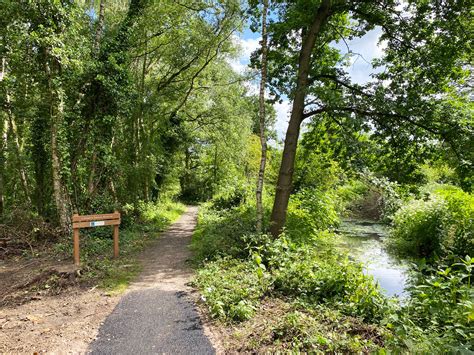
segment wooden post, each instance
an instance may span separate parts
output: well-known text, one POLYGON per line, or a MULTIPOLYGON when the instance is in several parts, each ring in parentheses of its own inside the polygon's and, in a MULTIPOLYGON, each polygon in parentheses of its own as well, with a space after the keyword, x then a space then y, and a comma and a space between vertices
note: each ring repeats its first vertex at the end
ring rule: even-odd
POLYGON ((113 255, 116 259, 119 255, 119 226, 121 221, 120 218, 120 212, 116 211, 114 213, 93 215, 85 215, 81 216, 76 213, 73 216, 73 231, 74 253, 74 265, 79 266, 80 261, 79 257, 80 249, 80 243, 79 239, 80 235, 80 228, 89 228, 105 226, 113 226, 113 255))
MULTIPOLYGON (((117 258, 119 255, 119 225, 114 225, 113 228, 113 238, 114 248, 113 246, 114 252, 114 258, 117 258)), ((115 211, 115 213, 118 213, 118 211, 115 211)))
MULTIPOLYGON (((74 264, 77 266, 79 266, 80 262, 80 250, 79 252, 80 247, 79 228, 74 228, 73 230, 73 234, 74 254, 74 264)), ((78 214, 74 214, 74 216, 78 216, 78 214)))

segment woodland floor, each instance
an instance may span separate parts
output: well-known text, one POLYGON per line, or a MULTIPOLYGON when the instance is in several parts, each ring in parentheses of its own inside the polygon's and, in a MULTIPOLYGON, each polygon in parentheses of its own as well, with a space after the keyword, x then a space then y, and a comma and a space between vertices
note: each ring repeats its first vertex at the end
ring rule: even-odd
POLYGON ((140 255, 143 271, 122 296, 112 295, 95 287, 82 285, 77 281, 78 271, 73 268, 70 261, 65 262, 43 259, 31 261, 0 261, 0 353, 11 352, 19 353, 48 352, 76 353, 89 351, 102 353, 113 348, 122 353, 127 349, 132 350, 134 344, 142 351, 182 352, 198 343, 202 352, 213 353, 217 342, 197 313, 192 300, 197 298, 188 284, 193 273, 186 263, 191 255, 187 247, 195 226, 197 208, 191 208, 140 255), (123 334, 147 335, 148 343, 131 338, 124 339, 123 334), (157 342, 168 348, 155 349, 157 342), (166 339, 160 338, 163 334, 167 334, 166 339), (215 343, 213 347, 208 339, 215 343))

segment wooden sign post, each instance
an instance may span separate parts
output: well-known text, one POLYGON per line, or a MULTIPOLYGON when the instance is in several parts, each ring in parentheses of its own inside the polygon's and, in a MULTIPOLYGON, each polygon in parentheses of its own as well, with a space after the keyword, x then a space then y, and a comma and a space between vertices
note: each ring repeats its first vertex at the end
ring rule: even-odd
POLYGON ((118 257, 119 253, 119 235, 120 213, 116 211, 113 213, 108 214, 92 215, 82 215, 74 214, 72 219, 73 223, 73 232, 74 254, 74 261, 75 265, 79 265, 80 261, 80 234, 79 232, 81 228, 89 228, 103 226, 113 226, 113 242, 114 258, 118 257))

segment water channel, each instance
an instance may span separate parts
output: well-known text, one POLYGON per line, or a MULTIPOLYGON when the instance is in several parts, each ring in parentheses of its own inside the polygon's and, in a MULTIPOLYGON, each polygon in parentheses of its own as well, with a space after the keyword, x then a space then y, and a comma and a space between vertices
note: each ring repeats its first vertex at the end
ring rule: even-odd
POLYGON ((379 284, 384 293, 388 296, 397 296, 403 299, 406 295, 405 288, 408 284, 410 267, 408 262, 400 259, 390 253, 385 246, 385 241, 388 235, 388 228, 384 225, 376 222, 352 219, 344 219, 337 231, 340 236, 338 247, 342 250, 347 252, 351 258, 365 265, 364 269, 367 274, 372 275, 379 284))

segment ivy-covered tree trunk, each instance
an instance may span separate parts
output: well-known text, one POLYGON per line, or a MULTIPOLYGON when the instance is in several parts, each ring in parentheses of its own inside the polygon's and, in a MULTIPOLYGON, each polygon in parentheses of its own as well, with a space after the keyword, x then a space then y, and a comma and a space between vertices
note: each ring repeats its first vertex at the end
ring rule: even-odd
POLYGON ((307 92, 308 82, 308 76, 311 63, 311 56, 316 40, 321 28, 330 15, 330 0, 324 0, 316 12, 311 25, 303 35, 303 40, 299 55, 297 81, 293 101, 292 110, 286 135, 281 165, 279 171, 275 197, 271 218, 270 231, 273 237, 277 237, 281 232, 285 224, 287 211, 291 190, 300 126, 304 117, 305 100, 307 92))
POLYGON ((5 154, 7 137, 7 133, 5 127, 6 120, 2 114, 0 124, 0 222, 4 214, 5 203, 4 205, 5 197, 4 186, 6 166, 6 159, 5 154))
POLYGON ((11 106, 11 102, 9 94, 7 90, 6 95, 6 106, 7 120, 6 124, 7 128, 7 134, 9 138, 12 142, 13 150, 13 156, 15 160, 16 169, 18 173, 20 180, 21 187, 23 191, 25 200, 29 204, 31 204, 30 193, 26 170, 24 165, 23 158, 23 153, 21 147, 20 140, 14 117, 11 106))
POLYGON ((259 99, 259 120, 260 132, 261 156, 258 176, 257 180, 256 197, 256 211, 257 213, 256 228, 257 233, 261 233, 262 229, 264 213, 262 200, 265 168, 266 164, 267 146, 265 130, 266 129, 265 108, 265 93, 267 74, 267 26, 266 22, 268 7, 268 0, 263 0, 262 21, 262 38, 261 47, 262 51, 261 62, 261 75, 259 99))
MULTIPOLYGON (((94 46, 95 58, 98 59, 100 50, 102 37, 103 33, 105 16, 105 0, 101 0, 99 7, 99 13, 96 31, 95 35, 94 46)), ((94 151, 92 155, 90 171, 88 179, 88 189, 87 187, 88 197, 89 201, 94 196, 96 184, 95 178, 96 174, 97 164, 97 151, 94 151)))
POLYGON ((51 57, 49 48, 44 50, 45 57, 45 61, 44 65, 48 89, 49 99, 49 108, 51 129, 50 133, 51 155, 51 168, 52 178, 53 196, 60 226, 64 233, 71 233, 71 210, 68 195, 62 181, 61 174, 60 148, 59 145, 59 129, 63 123, 64 119, 64 105, 62 89, 56 82, 59 78, 53 78, 53 73, 50 64, 51 57))
POLYGON ((103 33, 105 16, 105 6, 106 0, 100 0, 99 11, 96 33, 95 35, 94 48, 96 55, 99 53, 101 41, 103 33))

